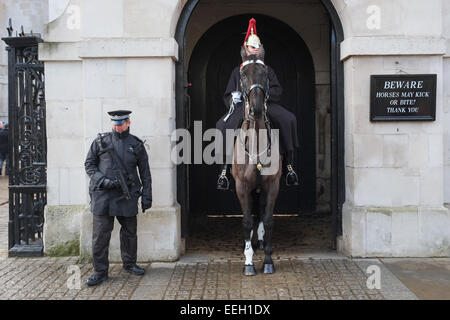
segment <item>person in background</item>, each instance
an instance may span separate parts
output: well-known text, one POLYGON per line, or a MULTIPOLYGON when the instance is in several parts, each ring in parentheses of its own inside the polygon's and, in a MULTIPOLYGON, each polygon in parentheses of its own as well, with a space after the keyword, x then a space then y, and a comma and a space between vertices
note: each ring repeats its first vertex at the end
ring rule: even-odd
POLYGON ((3 163, 6 162, 5 169, 5 175, 9 175, 9 154, 8 133, 8 124, 3 122, 0 122, 0 176, 2 173, 3 163))

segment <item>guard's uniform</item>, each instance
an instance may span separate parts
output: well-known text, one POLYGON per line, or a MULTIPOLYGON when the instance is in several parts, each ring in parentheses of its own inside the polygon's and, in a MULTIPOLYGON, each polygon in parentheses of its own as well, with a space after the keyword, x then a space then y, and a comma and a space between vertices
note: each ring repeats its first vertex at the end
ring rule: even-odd
MULTIPOLYGON (((282 93, 282 88, 272 68, 268 66, 269 90, 269 98, 267 104, 267 114, 271 122, 273 128, 279 129, 280 137, 280 153, 291 151, 299 147, 297 132, 297 121, 294 114, 278 104, 280 101, 282 93)), ((216 124, 216 128, 220 130, 225 141, 226 133, 226 129, 237 129, 244 116, 244 103, 242 101, 235 104, 233 113, 227 118, 228 113, 223 116, 216 124)), ((224 96, 224 102, 228 109, 231 104, 232 96, 232 92, 237 91, 242 92, 240 80, 239 66, 232 71, 224 96)), ((226 141, 223 145, 226 146, 226 141)), ((228 149, 228 154, 231 152, 228 149)))
POLYGON ((151 207, 152 200, 151 175, 148 160, 148 156, 142 141, 127 131, 120 133, 112 130, 112 132, 99 135, 92 144, 86 158, 85 169, 90 178, 89 192, 91 199, 91 210, 94 217, 93 240, 92 244, 95 273, 103 273, 108 271, 109 264, 108 259, 109 245, 115 215, 121 225, 120 237, 122 258, 124 267, 136 265, 137 256, 137 223, 136 216, 138 212, 138 200, 140 196, 143 208, 151 207), (125 199, 120 188, 108 189, 103 188, 102 184, 105 179, 115 180, 118 176, 117 172, 118 168, 107 149, 112 146, 122 164, 118 164, 126 170, 128 177, 128 186, 131 196, 130 200, 125 199))
MULTIPOLYGON (((278 104, 280 100, 282 92, 282 88, 272 68, 268 67, 269 95, 267 102, 267 115, 271 123, 272 128, 278 129, 280 138, 279 149, 280 153, 284 155, 283 159, 286 165, 286 186, 292 186, 298 185, 298 177, 292 166, 294 149, 299 147, 297 132, 297 121, 295 115, 278 104)), ((232 71, 224 96, 224 103, 229 108, 229 112, 220 119, 216 124, 216 128, 221 130, 223 147, 218 146, 217 152, 219 157, 226 161, 218 178, 217 185, 217 190, 229 190, 229 180, 227 176, 228 166, 232 162, 233 148, 233 143, 226 141, 227 134, 226 133, 227 129, 237 129, 244 117, 244 103, 241 98, 242 92, 239 66, 232 71)), ((243 62, 248 55, 255 55, 256 59, 264 60, 264 51, 256 30, 256 19, 249 19, 249 24, 241 51, 241 55, 243 62)))

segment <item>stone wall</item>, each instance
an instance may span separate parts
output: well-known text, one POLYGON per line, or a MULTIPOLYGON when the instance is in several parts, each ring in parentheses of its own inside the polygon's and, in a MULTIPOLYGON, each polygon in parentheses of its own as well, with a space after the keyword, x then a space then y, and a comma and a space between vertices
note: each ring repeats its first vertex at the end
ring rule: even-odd
POLYGON ((341 56, 344 61, 345 77, 345 95, 346 201, 343 211, 343 224, 342 251, 354 256, 450 256, 450 217, 448 209, 444 205, 444 133, 447 128, 443 95, 445 42, 442 38, 442 0, 430 1, 380 1, 377 5, 379 16, 379 28, 368 28, 367 20, 373 13, 373 1, 334 1, 343 21, 346 37, 341 48, 341 56), (370 75, 375 74, 409 74, 429 73, 437 74, 437 93, 436 122, 408 122, 374 123, 369 122, 370 100, 370 75), (422 26, 418 17, 427 17, 426 27, 422 26))
MULTIPOLYGON (((448 27, 449 5, 444 0, 379 0, 332 0, 343 25, 345 39, 341 46, 341 57, 344 62, 345 82, 345 151, 346 201, 343 212, 343 235, 339 242, 339 250, 353 256, 450 256, 450 214, 444 203, 449 200, 448 183, 443 174, 448 175, 448 76, 448 27), (398 73, 436 73, 438 78, 436 122, 417 122, 371 123, 369 119, 370 94, 369 81, 371 74, 393 74, 398 73)), ((80 232, 66 228, 75 237, 79 237, 81 254, 89 254, 91 224, 88 209, 87 179, 83 167, 84 157, 96 133, 109 130, 109 121, 105 112, 117 108, 133 107, 132 132, 147 140, 154 187, 154 208, 145 215, 140 215, 140 236, 141 260, 175 260, 181 251, 179 208, 176 202, 176 168, 169 159, 168 152, 171 148, 170 134, 175 127, 175 64, 178 58, 178 46, 173 37, 178 18, 186 1, 166 0, 143 1, 139 0, 94 1, 72 0, 61 17, 48 24, 45 33, 46 42, 40 46, 40 57, 46 64, 48 119, 48 183, 49 187, 46 228, 55 229, 75 221, 80 221, 80 232)), ((318 84, 329 85, 329 66, 324 63, 329 56, 329 49, 317 37, 322 34, 326 16, 316 0, 279 2, 251 0, 228 2, 223 7, 227 15, 231 15, 237 3, 255 12, 265 6, 275 15, 304 4, 305 13, 283 17, 307 42, 313 55, 318 84)), ((225 2, 201 1, 209 9, 192 21, 190 49, 206 28, 220 18, 214 7, 225 2)), ((58 246, 58 237, 49 240, 52 233, 47 231, 46 247, 58 246)), ((111 251, 117 253, 117 241, 115 237, 111 251)), ((325 90, 316 94, 324 97, 328 94, 325 90)))
MULTIPOLYGON (((48 20, 48 0, 23 0, 19 1, 15 0, 0 0, 0 37, 7 37, 8 35, 6 28, 9 23, 9 18, 11 18, 14 30, 13 35, 15 37, 16 31, 20 34, 20 27, 23 26, 25 33, 29 33, 31 30, 34 33, 43 33, 44 25, 48 20)), ((6 45, 3 41, 0 41, 0 121, 8 121, 8 54, 6 50, 5 51, 6 45)))
MULTIPOLYGON (((145 145, 148 153, 153 182, 153 208, 144 215, 139 215, 139 240, 140 260, 175 260, 181 252, 180 227, 180 210, 176 202, 176 168, 170 159, 171 142, 170 136, 175 126, 175 65, 179 48, 173 38, 169 37, 170 23, 166 18, 173 13, 173 4, 168 6, 169 1, 80 1, 73 0, 60 17, 47 25, 45 36, 46 42, 40 46, 40 59, 45 61, 47 86, 48 168, 48 204, 46 210, 46 229, 60 228, 74 221, 81 221, 77 231, 66 228, 69 234, 80 240, 80 253, 84 256, 91 254, 92 217, 89 211, 88 179, 84 169, 85 156, 97 133, 112 130, 107 112, 116 109, 132 109, 131 120, 131 132, 146 141, 145 145), (158 25, 160 29, 148 25, 149 21, 158 25)), ((47 233, 45 240, 45 251, 49 253, 50 248, 58 245, 60 239, 47 233)), ((111 256, 112 260, 120 260, 116 232, 112 241, 111 256)))
POLYGON ((443 110, 444 134, 444 198, 445 203, 450 203, 450 1, 443 1, 442 6, 443 4, 443 34, 446 41, 446 50, 443 61, 443 110))

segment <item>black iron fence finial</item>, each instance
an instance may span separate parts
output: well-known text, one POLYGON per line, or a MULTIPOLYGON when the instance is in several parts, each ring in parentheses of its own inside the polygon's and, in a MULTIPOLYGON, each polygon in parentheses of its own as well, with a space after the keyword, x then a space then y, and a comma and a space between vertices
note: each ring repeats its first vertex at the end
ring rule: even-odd
POLYGON ((11 17, 10 19, 9 17, 9 24, 7 28, 9 38, 10 37, 11 37, 13 32, 12 21, 11 17))

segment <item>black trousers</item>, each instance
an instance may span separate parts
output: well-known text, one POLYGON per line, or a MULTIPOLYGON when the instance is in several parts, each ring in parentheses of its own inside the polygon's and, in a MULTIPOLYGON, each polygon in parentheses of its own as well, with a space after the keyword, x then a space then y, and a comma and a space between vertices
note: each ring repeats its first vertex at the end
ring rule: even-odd
MULTIPOLYGON (((114 216, 104 215, 93 215, 93 236, 92 240, 93 262, 95 272, 102 273, 108 272, 109 264, 108 254, 111 235, 114 225, 114 216)), ((121 225, 120 236, 120 246, 122 262, 124 267, 131 266, 136 264, 137 256, 137 220, 136 216, 132 217, 126 217, 116 216, 117 219, 121 225)))

